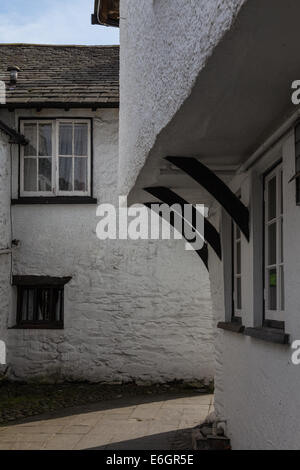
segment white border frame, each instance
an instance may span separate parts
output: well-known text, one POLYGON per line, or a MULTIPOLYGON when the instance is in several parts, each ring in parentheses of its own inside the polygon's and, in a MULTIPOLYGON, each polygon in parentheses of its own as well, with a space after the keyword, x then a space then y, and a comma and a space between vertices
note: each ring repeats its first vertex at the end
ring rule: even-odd
POLYGON ((24 120, 20 122, 21 133, 24 135, 24 124, 37 124, 37 156, 27 156, 25 157, 24 153, 25 147, 21 145, 20 160, 20 197, 38 197, 42 196, 47 197, 53 197, 55 190, 54 184, 55 178, 55 165, 56 167, 55 159, 56 161, 55 152, 55 127, 53 124, 54 120, 49 119, 45 120, 37 120, 35 119, 31 120, 24 120), (40 124, 51 124, 52 128, 52 185, 52 191, 38 191, 38 181, 39 173, 37 164, 37 191, 24 191, 24 162, 25 158, 34 158, 37 160, 40 158, 47 158, 47 156, 39 157, 39 137, 38 128, 40 124))
MULTIPOLYGON (((264 290, 265 312, 265 320, 285 321, 285 312, 282 308, 282 286, 281 269, 282 267, 284 272, 284 253, 281 253, 281 248, 283 246, 284 233, 281 233, 281 223, 284 219, 283 182, 283 166, 280 162, 270 173, 265 176, 264 181, 265 190, 264 191, 264 242, 265 246, 264 261, 264 279, 265 285, 264 290), (268 272, 272 269, 276 269, 277 283, 276 302, 277 310, 270 310, 268 305, 269 301, 269 281, 268 272), (268 227, 275 223, 276 221, 276 264, 270 266, 268 261, 269 251, 268 227), (269 199, 268 184, 275 176, 276 178, 276 216, 273 220, 268 220, 269 199), (282 211, 280 210, 282 204, 282 211), (281 199, 283 202, 281 205, 281 199)), ((284 298, 285 300, 285 286, 283 282, 284 298)))
MULTIPOLYGON (((63 119, 52 118, 47 119, 20 119, 20 128, 22 133, 24 134, 24 124, 52 124, 52 191, 24 191, 24 159, 29 157, 25 157, 24 152, 24 146, 21 147, 20 156, 20 197, 55 197, 59 196, 64 197, 72 197, 76 196, 87 197, 91 197, 91 182, 92 174, 91 176, 92 166, 91 161, 92 155, 91 148, 92 150, 91 133, 91 120, 89 119, 76 118, 70 119, 63 119), (59 126, 60 122, 76 124, 87 124, 88 128, 88 156, 79 156, 77 157, 87 158, 88 162, 87 169, 87 191, 59 191, 59 126)), ((38 138, 37 141, 37 156, 32 157, 37 159, 41 157, 38 156, 38 138)), ((74 153, 68 157, 74 159, 74 153)), ((73 166, 73 178, 74 176, 74 164, 73 166)), ((37 179, 38 177, 38 171, 37 173, 37 179)))

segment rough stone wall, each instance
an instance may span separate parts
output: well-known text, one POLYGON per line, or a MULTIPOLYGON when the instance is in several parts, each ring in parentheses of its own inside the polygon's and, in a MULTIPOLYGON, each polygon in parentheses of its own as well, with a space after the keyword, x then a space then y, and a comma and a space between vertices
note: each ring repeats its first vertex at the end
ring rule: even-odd
POLYGON ((11 268, 11 254, 1 254, 1 250, 5 250, 10 247, 10 234, 11 230, 10 215, 10 145, 7 138, 4 134, 0 133, 0 340, 6 341, 6 332, 10 298, 11 292, 10 282, 11 268))
MULTIPOLYGON (((33 205, 13 207, 13 237, 21 241, 19 247, 13 251, 13 274, 33 275, 72 276, 72 281, 65 287, 65 329, 60 331, 9 330, 8 359, 11 366, 11 377, 15 379, 42 379, 106 381, 110 382, 135 380, 157 382, 179 379, 210 379, 214 377, 213 335, 209 279, 207 272, 195 254, 185 251, 183 241, 144 242, 110 241, 103 242, 96 238, 96 206, 33 205)), ((99 203, 115 201, 117 194, 118 144, 118 110, 99 110, 94 114, 78 110, 77 116, 92 116, 94 120, 94 194, 99 203)), ((14 158, 14 193, 16 189, 17 157, 15 153, 14 158)), ((42 111, 39 116, 58 116, 55 112, 42 111)), ((12 306, 9 324, 14 325, 15 313, 12 306)), ((76 117, 76 112, 68 112, 65 117, 76 117)), ((20 112, 19 116, 28 116, 29 112, 20 112)))
POLYGON ((231 25, 245 0, 138 0, 121 0, 121 104, 120 127, 120 190, 124 195, 130 191, 159 133, 169 122, 189 95, 197 77, 215 47, 231 25))

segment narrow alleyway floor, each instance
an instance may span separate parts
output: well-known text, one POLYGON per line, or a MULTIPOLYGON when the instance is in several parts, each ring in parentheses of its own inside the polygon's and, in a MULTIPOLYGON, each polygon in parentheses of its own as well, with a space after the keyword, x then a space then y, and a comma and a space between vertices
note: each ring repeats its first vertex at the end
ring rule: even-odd
POLYGON ((213 395, 196 394, 187 396, 170 394, 121 398, 117 400, 106 401, 99 404, 87 405, 69 409, 52 414, 37 416, 9 426, 0 427, 0 450, 149 450, 191 450, 191 430, 206 418, 209 413, 213 411, 213 395))

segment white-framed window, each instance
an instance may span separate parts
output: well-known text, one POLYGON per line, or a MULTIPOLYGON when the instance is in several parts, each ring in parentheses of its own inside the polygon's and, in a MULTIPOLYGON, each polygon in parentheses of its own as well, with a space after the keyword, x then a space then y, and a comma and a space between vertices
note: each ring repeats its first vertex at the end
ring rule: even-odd
POLYGON ((265 319, 269 320, 284 321, 285 299, 284 262, 283 226, 284 216, 283 191, 283 176, 282 165, 278 164, 265 178, 264 216, 264 233, 265 247, 264 266, 265 288, 264 294, 265 306, 265 319))
POLYGON ((91 196, 91 120, 79 119, 50 119, 48 120, 21 120, 21 131, 29 141, 29 145, 21 147, 20 174, 20 197, 49 196, 91 196))
POLYGON ((237 225, 233 222, 232 226, 233 244, 233 248, 232 252, 233 256, 233 317, 240 317, 242 312, 242 262, 241 258, 242 250, 242 238, 241 231, 237 225))

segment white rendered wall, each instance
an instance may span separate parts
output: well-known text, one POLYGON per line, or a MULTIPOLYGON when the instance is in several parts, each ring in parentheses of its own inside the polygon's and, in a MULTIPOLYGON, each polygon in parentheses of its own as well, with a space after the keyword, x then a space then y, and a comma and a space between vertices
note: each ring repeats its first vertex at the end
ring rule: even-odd
MULTIPOLYGON (((169 241, 155 242, 101 241, 96 238, 96 206, 74 205, 33 205, 29 206, 13 206, 13 237, 21 242, 13 255, 13 273, 22 275, 72 276, 72 281, 65 287, 65 329, 58 331, 9 330, 8 361, 11 366, 11 377, 15 379, 115 381, 128 381, 132 380, 156 382, 178 379, 212 379, 214 373, 212 314, 208 273, 195 253, 185 252, 183 241, 169 241)), ((117 194, 118 144, 118 110, 99 110, 95 113, 80 111, 69 111, 64 117, 94 117, 94 195, 101 203, 115 201, 117 194)), ((17 153, 13 157, 14 169, 14 197, 17 189, 17 153)), ((62 117, 64 112, 42 111, 37 117, 51 116, 62 117)), ((11 306, 9 323, 12 327, 15 321, 15 306, 11 306)), ((29 111, 19 111, 20 116, 29 116, 29 111)))
POLYGON ((121 84, 120 147, 120 165, 119 184, 121 193, 126 195, 130 191, 159 133, 169 122, 189 95, 198 75, 217 44, 230 27, 245 0, 121 0, 120 28, 121 32, 121 84))
POLYGON ((11 229, 10 214, 10 145, 6 136, 0 133, 0 341, 6 341, 8 315, 9 311, 11 291, 10 283, 11 273, 11 254, 1 254, 1 251, 7 250, 10 246, 11 241, 10 236, 11 229))
MULTIPOLYGON (((293 365, 291 359, 293 351, 290 346, 277 345, 238 334, 219 330, 216 339, 216 365, 215 398, 217 412, 220 418, 226 420, 228 432, 234 449, 299 449, 300 394, 300 366, 293 365)), ((231 186, 234 192, 241 188, 243 202, 250 206, 250 220, 253 220, 251 210, 254 195, 250 192, 252 172, 262 176, 279 158, 283 158, 284 185, 284 205, 285 215, 284 230, 285 280, 286 298, 285 320, 286 332, 291 335, 291 342, 300 339, 300 323, 299 319, 300 303, 300 255, 299 246, 300 212, 295 200, 295 183, 287 183, 295 172, 294 136, 292 132, 281 142, 250 171, 235 178, 231 186)), ((253 232, 249 244, 244 237, 242 243, 242 289, 243 299, 242 320, 245 327, 253 327, 257 311, 254 305, 257 293, 254 289, 253 281, 255 275, 253 271, 253 232)), ((215 320, 224 321, 224 301, 222 285, 222 265, 218 260, 211 257, 211 285, 215 320)))

